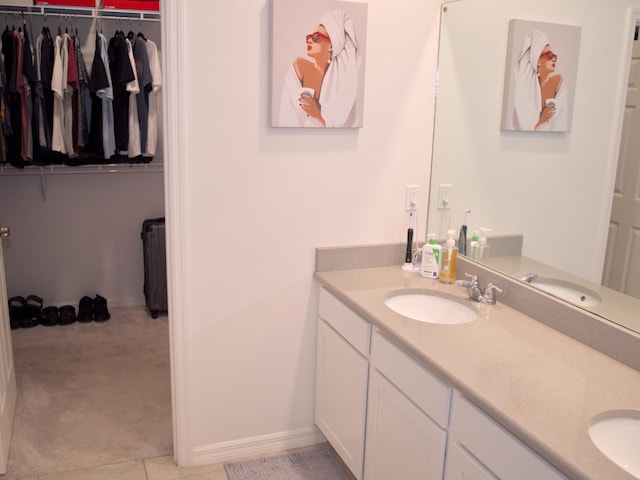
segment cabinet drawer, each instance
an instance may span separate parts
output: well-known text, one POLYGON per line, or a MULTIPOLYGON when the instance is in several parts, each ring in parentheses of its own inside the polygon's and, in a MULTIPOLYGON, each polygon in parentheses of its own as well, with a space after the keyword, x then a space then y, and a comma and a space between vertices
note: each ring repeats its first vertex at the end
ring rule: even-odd
POLYGON ((564 476, 485 414, 461 396, 455 394, 452 404, 452 419, 449 431, 451 436, 499 478, 507 479, 536 480, 540 479, 551 480, 567 480, 564 476))
POLYGON ((319 297, 319 316, 329 324, 337 331, 355 348, 364 356, 368 358, 369 353, 371 325, 356 314, 323 288, 320 288, 319 297))
POLYGON ((379 332, 375 330, 372 337, 371 356, 371 364, 386 377, 413 402, 443 428, 448 426, 451 395, 451 388, 394 345, 379 332))

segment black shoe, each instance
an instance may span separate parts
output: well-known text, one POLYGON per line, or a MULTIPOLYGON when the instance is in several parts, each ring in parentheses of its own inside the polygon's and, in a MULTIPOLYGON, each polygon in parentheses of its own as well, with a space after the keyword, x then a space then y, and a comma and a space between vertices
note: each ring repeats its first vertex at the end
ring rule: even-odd
POLYGON ((75 307, 71 305, 67 305, 59 308, 59 324, 64 326, 65 325, 69 325, 76 322, 77 319, 75 311, 75 307))
POLYGON ((107 299, 99 295, 96 295, 93 304, 93 313, 95 322, 102 322, 106 321, 110 319, 110 315, 107 306, 107 299))
POLYGON ((21 296, 14 296, 9 299, 9 305, 10 327, 12 330, 17 329, 22 327, 22 323, 25 316, 25 311, 26 299, 21 296))
POLYGON ((34 327, 40 325, 42 317, 42 311, 43 299, 35 295, 29 295, 26 299, 24 307, 24 316, 22 322, 22 328, 29 328, 34 327))
POLYGON ((59 309, 55 306, 48 306, 43 309, 42 314, 41 324, 44 326, 55 326, 60 324, 59 317, 59 309))
POLYGON ((82 323, 88 323, 93 321, 94 317, 94 303, 93 299, 87 296, 83 296, 80 300, 78 310, 77 320, 82 323))

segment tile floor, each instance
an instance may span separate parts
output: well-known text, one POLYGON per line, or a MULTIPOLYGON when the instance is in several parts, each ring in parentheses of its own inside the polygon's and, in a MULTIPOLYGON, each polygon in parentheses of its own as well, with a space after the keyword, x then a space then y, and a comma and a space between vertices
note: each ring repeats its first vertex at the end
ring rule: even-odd
MULTIPOLYGON (((114 464, 50 474, 46 474, 33 477, 22 478, 19 480, 228 480, 222 463, 190 467, 177 467, 172 456, 146 459, 130 461, 114 464)), ((275 452, 271 455, 277 455, 305 450, 317 447, 316 445, 305 447, 297 448, 279 452, 275 452)))
POLYGON ((176 466, 171 456, 131 461, 85 469, 81 469, 65 472, 41 475, 37 477, 26 478, 20 480, 178 480, 228 480, 222 463, 185 468, 176 466))

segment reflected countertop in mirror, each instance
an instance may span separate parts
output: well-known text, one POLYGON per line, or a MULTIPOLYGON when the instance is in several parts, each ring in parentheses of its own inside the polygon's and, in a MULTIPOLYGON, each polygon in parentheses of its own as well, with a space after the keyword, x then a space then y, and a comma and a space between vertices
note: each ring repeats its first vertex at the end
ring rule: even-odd
POLYGON ((640 332, 640 300, 586 280, 525 256, 505 256, 485 259, 481 263, 488 267, 529 284, 534 288, 545 291, 551 295, 569 302, 616 323, 621 326, 636 332, 640 332), (552 290, 545 290, 545 287, 536 285, 536 280, 542 280, 548 283, 555 282, 560 285, 574 286, 577 291, 583 290, 586 295, 594 295, 598 300, 590 304, 580 304, 580 299, 573 301, 563 297, 561 292, 557 293, 552 290))

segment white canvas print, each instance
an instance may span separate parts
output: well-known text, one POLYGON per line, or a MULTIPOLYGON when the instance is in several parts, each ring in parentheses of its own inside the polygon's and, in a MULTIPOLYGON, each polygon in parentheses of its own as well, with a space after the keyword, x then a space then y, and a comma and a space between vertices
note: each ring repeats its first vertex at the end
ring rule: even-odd
POLYGON ((272 70, 271 99, 271 126, 280 127, 357 128, 362 126, 364 89, 364 66, 366 47, 367 4, 332 0, 272 0, 272 70))
POLYGON ((520 131, 570 132, 577 70, 581 27, 514 19, 510 21, 508 50, 505 77, 505 94, 503 104, 502 129, 520 131))

